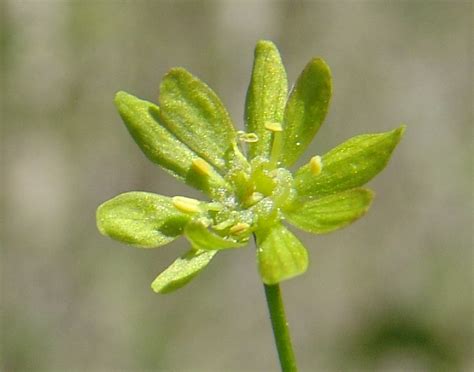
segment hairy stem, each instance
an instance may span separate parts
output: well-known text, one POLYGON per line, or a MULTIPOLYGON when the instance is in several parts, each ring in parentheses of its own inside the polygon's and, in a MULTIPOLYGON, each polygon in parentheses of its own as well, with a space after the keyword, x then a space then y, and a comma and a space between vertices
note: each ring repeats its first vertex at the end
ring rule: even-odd
POLYGON ((273 330, 276 345, 280 362, 281 368, 283 372, 293 372, 297 371, 296 361, 291 341, 288 324, 286 317, 279 284, 273 285, 264 285, 265 293, 268 307, 273 330))

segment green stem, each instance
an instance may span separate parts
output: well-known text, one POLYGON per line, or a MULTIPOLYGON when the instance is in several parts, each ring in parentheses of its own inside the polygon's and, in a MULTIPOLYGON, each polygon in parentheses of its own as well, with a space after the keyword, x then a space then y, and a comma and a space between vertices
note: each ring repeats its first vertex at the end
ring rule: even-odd
POLYGON ((286 317, 279 284, 273 285, 264 285, 266 298, 273 330, 276 345, 279 357, 282 372, 293 372, 297 371, 297 367, 290 336, 288 324, 286 317))

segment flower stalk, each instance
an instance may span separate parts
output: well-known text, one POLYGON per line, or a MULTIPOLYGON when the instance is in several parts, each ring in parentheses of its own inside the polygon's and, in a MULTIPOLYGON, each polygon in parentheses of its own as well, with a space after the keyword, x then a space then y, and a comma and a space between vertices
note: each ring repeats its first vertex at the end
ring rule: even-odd
POLYGON ((264 285, 264 288, 269 312, 279 359, 282 372, 293 372, 297 371, 297 366, 292 344, 288 322, 287 321, 279 284, 275 284, 273 285, 264 285))

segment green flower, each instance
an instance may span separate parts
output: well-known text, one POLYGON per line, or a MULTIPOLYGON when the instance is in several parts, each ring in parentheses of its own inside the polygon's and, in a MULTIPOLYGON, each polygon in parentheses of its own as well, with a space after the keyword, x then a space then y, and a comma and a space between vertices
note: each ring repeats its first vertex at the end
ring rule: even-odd
POLYGON ((162 246, 184 234, 192 247, 185 255, 179 258, 153 281, 152 287, 155 292, 166 293, 183 286, 208 265, 218 251, 246 246, 252 236, 256 237, 258 269, 264 283, 270 285, 306 272, 308 264, 307 250, 284 224, 289 223, 305 231, 320 234, 337 230, 360 218, 369 208, 373 195, 369 189, 360 188, 384 168, 404 132, 404 126, 388 132, 355 136, 322 156, 314 156, 293 174, 288 170, 305 151, 325 118, 331 96, 331 76, 329 68, 321 58, 313 59, 308 63, 288 96, 288 84, 285 70, 277 48, 270 41, 259 41, 256 46, 253 70, 246 100, 245 117, 246 132, 236 131, 227 111, 218 97, 208 86, 182 68, 174 68, 164 76, 160 89, 158 106, 123 92, 117 93, 115 102, 123 120, 133 138, 148 158, 185 183, 200 190, 209 199, 201 201, 180 196, 169 197, 143 192, 124 193, 102 204, 97 211, 97 225, 102 234, 136 247, 151 248, 162 246))

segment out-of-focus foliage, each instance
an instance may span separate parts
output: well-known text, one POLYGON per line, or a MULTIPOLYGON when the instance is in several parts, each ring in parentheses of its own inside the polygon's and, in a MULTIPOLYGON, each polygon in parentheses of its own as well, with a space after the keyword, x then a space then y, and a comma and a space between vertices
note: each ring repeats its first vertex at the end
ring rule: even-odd
POLYGON ((140 252, 103 239, 95 229, 95 208, 100 202, 125 191, 139 190, 172 196, 186 194, 189 189, 144 160, 116 114, 111 95, 124 87, 149 101, 157 101, 158 82, 171 67, 179 65, 196 74, 214 88, 230 112, 233 120, 243 128, 242 111, 253 58, 252 47, 259 38, 276 41, 288 70, 288 81, 295 81, 305 62, 317 54, 330 64, 334 79, 333 100, 323 128, 294 169, 307 162, 312 154, 323 154, 349 137, 362 132, 384 132, 404 121, 410 129, 388 171, 373 182, 379 196, 365 218, 338 234, 314 238, 308 234, 301 241, 315 252, 305 276, 283 287, 301 370, 377 369, 382 370, 472 370, 472 289, 471 114, 470 48, 472 3, 464 2, 307 2, 301 1, 197 2, 129 1, 75 2, 6 0, 0 3, 2 174, 1 294, 0 369, 10 371, 35 370, 193 370, 197 364, 204 370, 276 370, 275 352, 252 250, 221 253, 202 275, 199 282, 169 296, 156 296, 144 285, 174 260, 178 248, 184 255, 186 248, 180 239, 160 250, 140 252))

